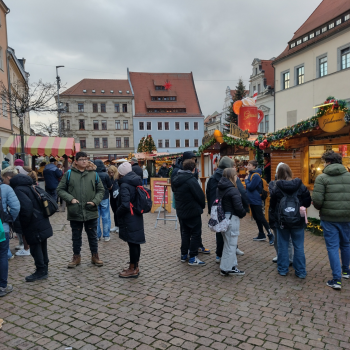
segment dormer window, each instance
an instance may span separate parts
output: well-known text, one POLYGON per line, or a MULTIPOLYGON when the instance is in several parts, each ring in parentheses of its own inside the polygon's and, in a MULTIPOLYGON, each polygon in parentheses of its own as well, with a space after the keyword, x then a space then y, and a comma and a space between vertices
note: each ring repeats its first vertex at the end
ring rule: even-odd
POLYGON ((322 33, 326 32, 327 31, 327 27, 323 27, 322 29, 322 33))
POLYGON ((104 93, 106 91, 102 90, 101 89, 101 93, 104 93))
POLYGON ((330 23, 332 24, 329 24, 329 29, 335 28, 334 27, 334 23, 330 23))
POLYGON ((344 21, 346 21, 350 19, 350 14, 349 14, 344 17, 344 21))
POLYGON ((316 36, 320 35, 320 30, 317 30, 316 32, 316 36))
POLYGON ((310 39, 314 38, 314 33, 311 33, 309 36, 310 39))
POLYGON ((88 90, 83 90, 83 93, 86 93, 87 91, 88 90))
POLYGON ((92 93, 95 93, 97 91, 93 90, 92 89, 92 93))
POLYGON ((155 90, 165 90, 165 87, 161 85, 157 85, 159 86, 155 86, 155 90))
POLYGON ((306 42, 308 40, 308 36, 306 36, 303 38, 303 42, 306 42))
POLYGON ((297 45, 300 45, 302 41, 301 40, 300 38, 297 42, 297 45))
POLYGON ((113 89, 112 91, 111 89, 110 93, 114 93, 113 89))
POLYGON ((340 25, 341 23, 341 19, 339 19, 336 21, 336 25, 340 25))
POLYGON ((119 93, 122 94, 122 92, 123 91, 119 90, 119 93))
POLYGON ((129 92, 131 91, 126 91, 127 94, 131 93, 129 92))
POLYGON ((295 46, 295 42, 291 44, 291 48, 294 48, 295 46))

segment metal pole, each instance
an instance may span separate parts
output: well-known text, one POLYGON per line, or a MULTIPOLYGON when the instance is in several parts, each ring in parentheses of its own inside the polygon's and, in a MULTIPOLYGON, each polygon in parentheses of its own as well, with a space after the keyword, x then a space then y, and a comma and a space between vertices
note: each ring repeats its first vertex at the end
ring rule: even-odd
POLYGON ((60 82, 60 77, 58 75, 58 68, 65 67, 63 66, 56 66, 56 72, 57 90, 57 96, 58 114, 58 134, 60 138, 61 136, 61 112, 59 96, 60 82))

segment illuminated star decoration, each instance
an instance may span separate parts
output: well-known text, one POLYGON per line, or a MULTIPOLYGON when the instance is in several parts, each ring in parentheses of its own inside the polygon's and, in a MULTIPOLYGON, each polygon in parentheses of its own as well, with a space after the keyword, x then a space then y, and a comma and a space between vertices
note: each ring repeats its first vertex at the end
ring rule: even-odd
POLYGON ((170 90, 172 86, 172 84, 170 82, 166 81, 164 85, 165 90, 170 90))

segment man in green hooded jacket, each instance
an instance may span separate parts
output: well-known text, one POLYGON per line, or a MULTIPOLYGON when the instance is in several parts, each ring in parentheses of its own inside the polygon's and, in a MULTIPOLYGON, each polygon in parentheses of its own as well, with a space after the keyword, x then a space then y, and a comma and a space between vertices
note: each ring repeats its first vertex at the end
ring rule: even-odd
POLYGON ((328 286, 335 289, 341 289, 341 277, 349 279, 350 275, 349 262, 350 264, 350 174, 342 164, 342 156, 334 151, 326 151, 321 158, 325 167, 322 174, 316 177, 312 198, 314 207, 320 211, 321 225, 322 226, 330 263, 333 275, 333 279, 327 282, 328 286), (339 248, 341 252, 341 264, 339 257, 339 248))
POLYGON ((99 177, 95 171, 96 166, 89 161, 85 152, 78 152, 76 155, 76 160, 73 164, 71 169, 64 174, 57 189, 59 197, 66 201, 67 205, 67 220, 69 220, 72 230, 73 252, 74 253, 72 261, 68 264, 68 268, 73 268, 80 264, 81 260, 80 254, 82 242, 82 230, 84 225, 87 234, 92 257, 91 262, 97 266, 103 266, 103 262, 99 259, 98 250, 97 229, 98 207, 103 198, 105 191, 104 187, 99 177))

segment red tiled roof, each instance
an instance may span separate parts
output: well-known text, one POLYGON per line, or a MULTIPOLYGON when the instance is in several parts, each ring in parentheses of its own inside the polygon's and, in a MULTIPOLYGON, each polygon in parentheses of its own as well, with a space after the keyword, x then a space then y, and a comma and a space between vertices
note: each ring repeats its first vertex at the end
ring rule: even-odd
POLYGON ((177 102, 157 101, 153 101, 151 102, 146 102, 146 106, 147 108, 156 109, 177 108, 186 108, 186 105, 182 102, 177 102))
POLYGON ((271 88, 274 88, 274 69, 272 65, 273 60, 261 60, 262 70, 264 70, 265 80, 266 78, 266 84, 267 86, 271 86, 271 88))
POLYGON ((92 96, 105 97, 128 96, 132 96, 132 92, 128 80, 104 79, 84 79, 79 82, 60 94, 66 96, 92 96), (86 93, 82 92, 86 89, 86 93), (95 89, 95 93, 91 92, 95 89), (100 92, 104 89, 104 93, 100 92), (113 89, 113 93, 109 92, 113 89), (130 91, 128 95, 126 91, 130 91), (119 93, 120 90, 123 93, 119 93))
POLYGON ((176 97, 177 95, 176 91, 169 90, 171 91, 163 90, 151 90, 150 93, 151 97, 170 97, 168 96, 176 97))
MULTIPOLYGON (((319 6, 315 10, 304 23, 294 34, 293 38, 288 42, 290 43, 296 39, 302 37, 310 32, 319 28, 342 15, 350 10, 350 0, 323 0, 319 6)), ((350 20, 349 20, 338 25, 315 37, 292 48, 291 49, 289 43, 286 48, 274 61, 274 63, 302 49, 333 35, 346 28, 350 27, 350 20)))
MULTIPOLYGON (((178 103, 181 103, 186 106, 186 113, 177 113, 172 116, 194 116, 203 117, 197 97, 196 90, 194 85, 192 73, 148 73, 130 72, 130 78, 135 97, 135 116, 164 116, 166 113, 147 113, 147 105, 155 105, 164 109, 163 105, 170 107, 171 103, 176 104, 176 108, 185 108, 183 107, 179 107, 178 103), (155 90, 155 82, 156 82, 163 86, 167 80, 172 86, 169 92, 172 93, 176 92, 177 102, 153 101, 151 99, 151 93, 158 93, 163 90, 155 90)), ((169 116, 169 112, 165 115, 169 116)))

